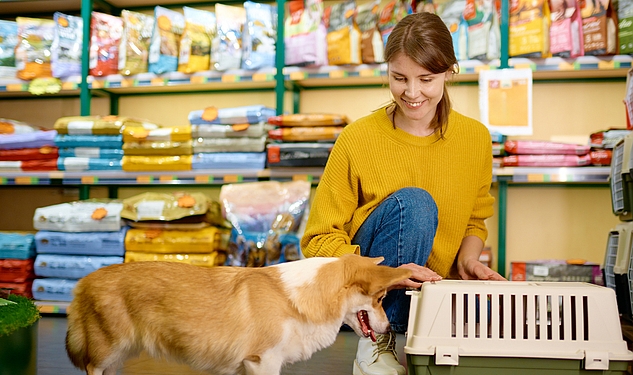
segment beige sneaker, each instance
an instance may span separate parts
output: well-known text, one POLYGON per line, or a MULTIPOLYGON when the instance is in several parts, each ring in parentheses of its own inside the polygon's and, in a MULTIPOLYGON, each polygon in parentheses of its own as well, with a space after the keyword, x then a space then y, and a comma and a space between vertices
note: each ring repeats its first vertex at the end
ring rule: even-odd
POLYGON ((395 333, 391 332, 386 334, 377 334, 375 344, 370 338, 362 338, 359 340, 356 358, 354 364, 353 375, 405 375, 407 370, 399 363, 395 349, 396 339, 395 333))

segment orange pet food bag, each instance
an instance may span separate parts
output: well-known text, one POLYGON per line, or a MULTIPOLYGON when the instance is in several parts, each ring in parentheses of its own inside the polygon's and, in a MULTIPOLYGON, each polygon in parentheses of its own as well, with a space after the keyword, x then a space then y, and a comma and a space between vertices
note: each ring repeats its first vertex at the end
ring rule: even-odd
POLYGON ((51 62, 51 49, 54 38, 55 30, 55 22, 51 20, 22 17, 17 17, 16 20, 18 27, 18 44, 16 48, 16 57, 17 77, 24 80, 31 80, 37 78, 43 78, 52 77, 51 62))

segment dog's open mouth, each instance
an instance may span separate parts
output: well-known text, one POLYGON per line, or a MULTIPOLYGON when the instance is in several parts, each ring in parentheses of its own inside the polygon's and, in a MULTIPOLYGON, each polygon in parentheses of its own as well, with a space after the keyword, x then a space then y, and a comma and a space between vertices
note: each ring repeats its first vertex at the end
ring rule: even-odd
POLYGON ((366 310, 360 310, 357 314, 358 321, 359 321, 362 332, 364 336, 370 338, 374 342, 376 342, 376 338, 375 333, 370 324, 368 314, 366 310))

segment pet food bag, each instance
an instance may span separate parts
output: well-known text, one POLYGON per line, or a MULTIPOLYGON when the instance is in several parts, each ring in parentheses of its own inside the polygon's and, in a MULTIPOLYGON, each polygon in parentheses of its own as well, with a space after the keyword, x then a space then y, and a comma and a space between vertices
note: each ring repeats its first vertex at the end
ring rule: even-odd
POLYGON ((136 221, 156 220, 163 221, 171 221, 188 217, 197 217, 200 219, 205 215, 209 207, 209 200, 203 193, 195 192, 186 192, 181 191, 170 193, 143 193, 123 200, 123 209, 121 213, 122 217, 129 220, 136 221))
POLYGON ((246 124, 231 125, 227 124, 208 124, 192 125, 192 138, 234 138, 251 137, 258 138, 266 135, 268 130, 269 130, 273 127, 262 121, 254 124, 247 124, 247 126, 242 126, 246 124))
POLYGON ((19 259, 0 259, 0 282, 22 283, 35 278, 34 269, 34 263, 33 259, 17 260, 19 259))
POLYGON ((305 3, 301 0, 289 1, 289 15, 285 21, 284 35, 285 55, 285 64, 288 66, 292 65, 303 66, 322 66, 328 64, 327 53, 327 29, 323 21, 324 9, 322 0, 306 0, 305 3))
POLYGON ((625 55, 626 54, 633 54, 633 0, 619 0, 617 8, 618 28, 619 54, 625 55))
POLYGON ((54 12, 55 30, 55 34, 52 46, 51 68, 53 77, 62 78, 81 75, 83 35, 83 22, 82 18, 64 14, 60 12, 54 12))
POLYGON ((127 10, 123 10, 121 14, 123 21, 123 36, 120 43, 118 68, 121 75, 128 76, 146 72, 148 71, 148 63, 149 47, 154 28, 155 18, 152 16, 137 12, 127 10))
POLYGON ((83 256, 59 254, 38 254, 34 262, 34 272, 37 277, 45 277, 71 279, 79 279, 84 277, 100 268, 115 264, 120 264, 124 262, 124 257, 104 256, 83 256))
POLYGON ((40 230, 35 235, 35 245, 37 254, 56 254, 97 256, 121 256, 125 253, 124 240, 128 228, 124 226, 115 231, 91 231, 87 228, 88 231, 82 232, 71 232, 40 230))
POLYGON ((193 156, 192 165, 192 169, 211 169, 234 170, 240 170, 244 169, 251 170, 262 170, 265 168, 266 160, 266 154, 263 152, 241 152, 205 152, 197 153, 193 156))
POLYGON ((468 25, 463 15, 466 8, 466 0, 449 0, 438 5, 437 13, 447 26, 451 34, 454 49, 457 60, 460 61, 468 60, 468 25))
POLYGON ((59 157, 81 157, 86 158, 109 159, 116 159, 121 160, 123 156, 123 150, 115 148, 87 147, 66 147, 58 150, 59 157))
POLYGON ((173 229, 167 230, 151 228, 151 229, 132 228, 128 230, 125 240, 125 245, 126 251, 173 254, 178 253, 199 253, 208 254, 217 249, 222 242, 222 232, 227 230, 211 226, 197 230, 179 230, 173 229))
POLYGON ((243 3, 246 14, 246 20, 242 39, 243 45, 243 52, 241 65, 242 69, 252 70, 275 66, 276 46, 277 30, 276 32, 277 7, 269 4, 264 4, 247 1, 243 3))
POLYGON ((242 55, 242 37, 246 20, 246 11, 243 7, 220 4, 215 4, 215 11, 217 22, 217 32, 212 42, 212 50, 211 54, 212 68, 217 71, 224 71, 232 69, 239 69, 241 65, 242 55))
POLYGON ((15 52, 17 72, 17 77, 24 80, 32 80, 36 78, 43 78, 52 77, 51 64, 52 45, 55 34, 55 22, 52 20, 22 17, 17 17, 16 20, 18 27, 18 43, 15 52))
POLYGON ((56 301, 71 302, 73 298, 73 291, 78 281, 74 279, 46 278, 38 278, 33 281, 32 288, 32 295, 35 300, 43 300, 56 301))
POLYGON ((356 15, 356 22, 361 32, 361 59, 362 63, 369 64, 381 63, 384 62, 384 47, 379 28, 378 29, 379 8, 380 0, 376 0, 371 2, 359 5, 358 4, 356 15))
POLYGON ((26 133, 8 134, 0 134, 0 150, 13 150, 27 148, 56 147, 56 143, 55 140, 58 133, 54 130, 38 130, 38 131, 26 133))
POLYGON ((180 13, 160 6, 156 6, 154 11, 155 23, 149 50, 149 71, 156 74, 162 74, 168 72, 172 72, 178 70, 178 49, 185 26, 185 17, 180 13))
POLYGON ((173 155, 191 155, 193 151, 191 139, 186 141, 136 141, 124 142, 123 147, 124 155, 164 155, 168 156, 173 155))
POLYGON ((618 43, 617 39, 618 35, 617 28, 618 30, 617 14, 610 0, 581 1, 581 12, 583 29, 584 45, 584 51, 585 55, 611 55, 617 53, 618 43))
POLYGON ((270 117, 276 115, 276 110, 262 105, 248 105, 250 106, 231 107, 218 109, 212 106, 201 110, 196 110, 189 113, 188 118, 191 125, 217 124, 253 124, 265 121, 270 117))
POLYGON ((346 115, 321 113, 298 113, 296 114, 285 114, 274 116, 268 118, 268 123, 274 125, 285 127, 290 126, 290 127, 295 126, 307 127, 312 126, 343 126, 349 124, 350 120, 346 115))
POLYGON ((36 209, 33 218, 33 225, 35 229, 39 230, 60 231, 64 232, 115 231, 121 230, 122 224, 120 215, 123 205, 120 201, 108 200, 90 199, 88 200, 65 203, 42 207, 36 209))
POLYGON ((151 156, 132 155, 122 157, 122 169, 125 171, 137 172, 142 171, 188 171, 192 169, 192 155, 164 156, 151 156))
POLYGON ((54 137, 54 145, 56 145, 60 148, 92 147, 98 146, 102 148, 121 149, 123 143, 122 139, 123 139, 122 135, 89 135, 57 134, 54 137))
POLYGON ((32 133, 41 130, 43 130, 38 127, 21 121, 10 119, 0 118, 0 134, 11 134, 28 133, 32 133))
POLYGON ((378 24, 384 45, 386 46, 387 40, 392 30, 399 21, 409 14, 413 13, 411 2, 410 0, 390 0, 385 6, 380 13, 379 23, 378 24))
POLYGON ((15 259, 26 260, 35 256, 35 241, 34 234, 30 233, 0 232, 0 259, 15 259))
POLYGON ((575 57, 584 55, 584 39, 582 33, 582 18, 580 12, 579 0, 549 0, 551 21, 550 32, 550 49, 553 56, 566 57, 575 57))
POLYGON ((57 159, 57 169, 61 171, 83 172, 84 171, 94 171, 98 170, 103 171, 118 171, 122 170, 122 163, 121 159, 106 159, 86 157, 61 157, 57 159))
POLYGON ((267 139, 265 135, 260 137, 222 138, 200 138, 194 139, 192 143, 193 153, 206 153, 229 152, 253 152, 255 153, 264 151, 267 139))
POLYGON ((93 76, 106 76, 118 73, 119 55, 119 47, 123 33, 123 19, 119 17, 97 12, 92 12, 91 19, 91 29, 89 69, 89 73, 93 76))
POLYGON ((178 64, 178 71, 188 73, 209 70, 211 58, 211 43, 216 34, 216 20, 215 13, 184 6, 183 9, 185 20, 185 29, 180 42, 178 64))
POLYGON ((21 161, 34 160, 57 159, 59 155, 58 148, 47 146, 37 148, 27 148, 11 150, 0 150, 0 161, 21 161))
POLYGON ((345 2, 335 4, 326 8, 327 40, 328 62, 331 65, 361 64, 361 38, 360 30, 354 20, 355 8, 355 0, 349 0, 345 2))
MULTIPOLYGON (((143 126, 148 123, 142 120, 135 119, 121 116, 110 115, 108 116, 75 116, 61 117, 55 121, 54 128, 59 134, 82 135, 118 135, 122 133, 124 128, 130 126, 143 126)), ((147 126, 154 126, 152 123, 147 126)))
POLYGON ((509 36, 509 55, 512 57, 523 56, 521 57, 542 58, 551 56, 550 52, 549 43, 550 12, 548 2, 544 0, 530 1, 532 0, 512 0, 510 3, 509 36))
POLYGON ((299 259, 300 255, 300 239, 298 230, 306 212, 309 199, 311 184, 307 181, 295 181, 287 182, 265 181, 259 182, 223 185, 220 194, 220 200, 223 205, 224 215, 233 225, 229 246, 227 264, 235 266, 261 266, 299 259))
POLYGON ((171 253, 167 254, 161 253, 151 253, 132 251, 126 251, 124 263, 143 261, 163 261, 184 263, 198 266, 207 267, 220 266, 225 264, 226 258, 226 251, 214 251, 210 253, 171 253))
POLYGON ((13 21, 0 20, 0 78, 15 78, 17 73, 15 55, 15 51, 18 41, 18 29, 17 22, 13 21))
POLYGON ((475 0, 467 0, 463 15, 467 25, 468 41, 468 59, 492 60, 500 57, 500 31, 499 20, 500 2, 493 0, 485 0, 481 1, 475 0))
POLYGON ((126 126, 123 130, 123 142, 138 142, 142 141, 147 142, 161 142, 165 141, 180 142, 185 142, 191 140, 191 125, 168 126, 164 126, 148 123, 144 123, 140 125, 126 126))

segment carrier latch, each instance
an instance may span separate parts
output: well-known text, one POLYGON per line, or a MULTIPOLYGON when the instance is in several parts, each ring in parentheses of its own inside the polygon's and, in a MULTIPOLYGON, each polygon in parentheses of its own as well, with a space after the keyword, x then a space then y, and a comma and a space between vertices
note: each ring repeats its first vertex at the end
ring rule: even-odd
POLYGON ((435 361, 436 365, 452 365, 454 366, 459 365, 459 360, 458 347, 452 346, 436 346, 435 353, 435 361))
POLYGON ((585 351, 585 370, 609 370, 609 353, 607 352, 589 351, 585 351))

